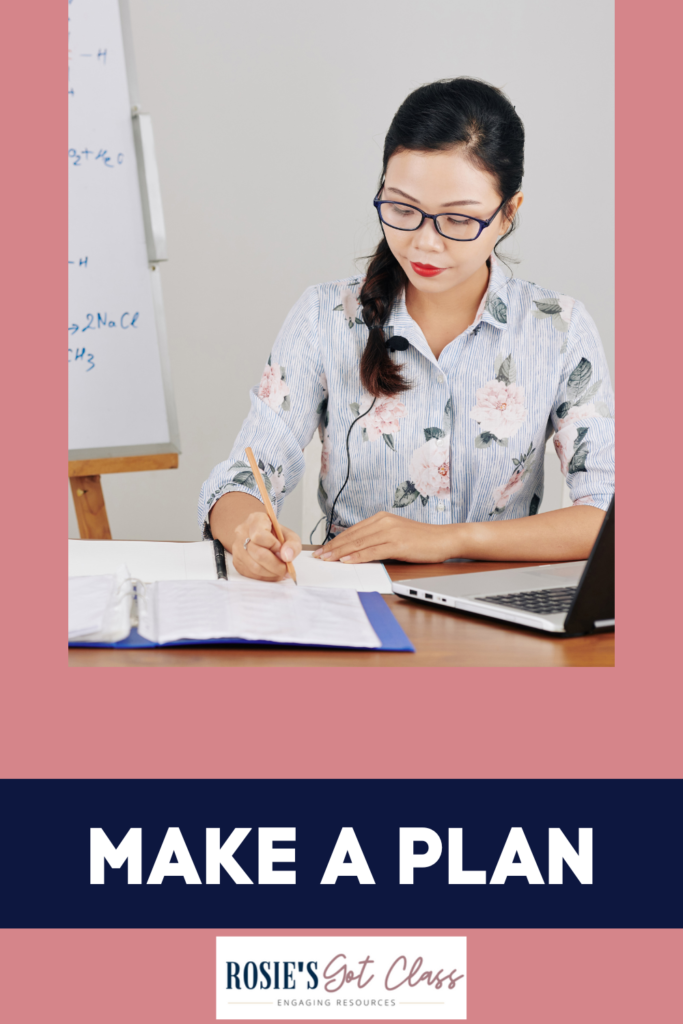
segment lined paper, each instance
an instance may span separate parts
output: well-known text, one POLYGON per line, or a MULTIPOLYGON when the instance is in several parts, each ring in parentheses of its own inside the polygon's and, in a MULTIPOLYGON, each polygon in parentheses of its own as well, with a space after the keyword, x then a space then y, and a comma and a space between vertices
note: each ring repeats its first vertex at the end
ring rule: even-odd
POLYGON ((163 644, 183 639, 207 640, 228 637, 270 642, 360 648, 379 648, 381 642, 370 623, 356 593, 349 589, 298 587, 290 580, 278 585, 242 579, 237 586, 227 581, 161 581, 147 586, 139 599, 139 633, 150 641, 163 644))

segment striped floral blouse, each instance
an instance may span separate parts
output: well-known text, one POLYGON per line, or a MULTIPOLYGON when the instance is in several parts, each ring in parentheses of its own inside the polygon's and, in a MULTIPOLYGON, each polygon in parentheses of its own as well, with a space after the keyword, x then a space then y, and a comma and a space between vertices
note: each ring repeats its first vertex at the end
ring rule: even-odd
MULTIPOLYGON (((543 500, 543 448, 551 434, 574 504, 586 504, 607 510, 614 490, 614 440, 613 395, 602 346, 594 322, 581 302, 506 275, 492 256, 489 286, 473 323, 435 358, 418 324, 408 314, 403 296, 395 304, 385 332, 408 339, 409 348, 390 355, 414 386, 396 397, 377 399, 369 413, 358 421, 349 436, 350 476, 334 510, 333 533, 384 510, 432 524, 517 518, 537 513, 543 500)), ((359 382, 359 363, 368 335, 357 302, 362 280, 350 279, 309 287, 291 310, 276 340, 259 384, 251 390, 251 408, 227 460, 216 466, 200 490, 199 523, 206 523, 211 506, 226 492, 238 490, 260 497, 244 453, 247 445, 253 449, 278 515, 284 500, 304 474, 304 449, 317 428, 323 441, 318 493, 321 515, 328 516, 347 475, 346 437, 354 420, 369 409, 372 399, 359 382)))

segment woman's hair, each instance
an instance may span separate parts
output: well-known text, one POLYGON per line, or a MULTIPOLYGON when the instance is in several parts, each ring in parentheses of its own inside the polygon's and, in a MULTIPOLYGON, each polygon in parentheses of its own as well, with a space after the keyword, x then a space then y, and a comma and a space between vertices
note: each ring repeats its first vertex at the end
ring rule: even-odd
MULTIPOLYGON (((460 147, 475 165, 490 173, 496 180, 501 199, 508 200, 520 189, 523 175, 524 133, 523 125, 512 104, 499 89, 476 79, 461 77, 431 83, 418 88, 405 99, 392 120, 384 143, 382 183, 390 157, 400 150, 437 151, 460 147)), ((360 296, 363 320, 369 328, 369 336, 360 364, 361 384, 374 396, 391 396, 411 388, 387 352, 383 326, 399 293, 408 280, 383 237, 369 263, 360 296)), ((505 237, 510 234, 515 225, 514 219, 505 237)))

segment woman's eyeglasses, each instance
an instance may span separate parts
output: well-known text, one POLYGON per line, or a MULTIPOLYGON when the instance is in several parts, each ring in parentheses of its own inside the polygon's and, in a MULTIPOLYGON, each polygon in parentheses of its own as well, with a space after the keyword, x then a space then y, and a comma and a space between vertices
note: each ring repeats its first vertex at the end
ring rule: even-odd
POLYGON ((477 239, 484 229, 490 225, 508 200, 504 199, 494 213, 486 221, 468 215, 451 212, 437 215, 431 215, 411 205, 393 201, 379 200, 376 196, 373 201, 381 222, 385 225, 398 230, 407 231, 414 231, 419 229, 427 218, 432 220, 438 233, 451 240, 470 241, 477 239))

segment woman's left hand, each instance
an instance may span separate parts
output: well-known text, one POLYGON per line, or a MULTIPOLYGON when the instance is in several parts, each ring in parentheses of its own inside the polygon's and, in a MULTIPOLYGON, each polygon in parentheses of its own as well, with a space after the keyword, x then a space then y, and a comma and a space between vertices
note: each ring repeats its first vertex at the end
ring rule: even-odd
POLYGON ((386 512, 380 512, 349 528, 314 553, 314 557, 324 560, 358 563, 389 559, 420 563, 441 562, 449 558, 457 557, 453 542, 453 526, 422 523, 386 512))

